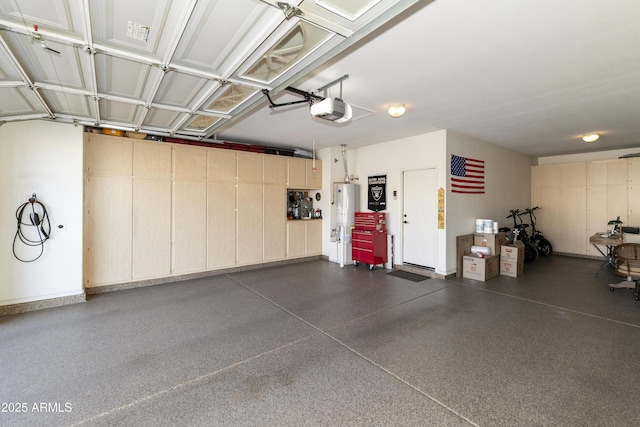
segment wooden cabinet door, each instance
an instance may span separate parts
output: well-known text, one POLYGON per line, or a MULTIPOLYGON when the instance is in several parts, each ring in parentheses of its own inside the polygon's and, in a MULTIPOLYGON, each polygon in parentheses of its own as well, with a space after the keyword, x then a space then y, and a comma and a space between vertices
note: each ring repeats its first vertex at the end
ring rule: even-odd
POLYGON ((264 179, 264 184, 280 184, 285 186, 287 181, 287 166, 285 157, 272 155, 263 155, 264 179))
POLYGON ((243 153, 241 152, 237 154, 237 164, 238 182, 257 183, 263 183, 263 156, 253 153, 243 153))
POLYGON ((636 227, 640 227, 640 158, 628 159, 628 178, 627 199, 628 205, 627 226, 636 227))
POLYGON ((237 153, 233 151, 222 149, 210 149, 207 153, 207 180, 214 182, 235 182, 237 175, 237 153))
POLYGON ((306 255, 320 255, 322 252, 322 220, 309 220, 306 224, 307 227, 306 232, 306 255))
POLYGON ((87 177, 85 188, 85 207, 84 230, 85 247, 84 258, 84 281, 86 287, 121 282, 131 280, 132 260, 132 182, 131 177, 100 176, 87 177))
POLYGON ((288 158, 287 161, 287 188, 294 189, 306 189, 306 163, 305 159, 295 158, 288 158))
POLYGON ((159 178, 171 179, 172 175, 172 147, 167 144, 163 144, 153 141, 135 141, 133 148, 133 175, 138 178, 142 177, 159 178))
POLYGON ((297 257, 304 256, 306 252, 306 225, 304 220, 291 220, 287 222, 287 250, 286 257, 297 257))
POLYGON ((172 272, 178 274, 202 271, 206 269, 207 251, 207 190, 205 181, 197 181, 177 180, 174 184, 173 201, 174 205, 173 226, 174 230, 172 250, 173 256, 173 267, 172 272))
POLYGON ((237 258, 238 264, 242 265, 261 262, 263 258, 263 185, 256 183, 238 183, 237 192, 237 258))
POLYGON ((106 175, 131 176, 133 168, 133 143, 131 139, 103 135, 89 134, 85 134, 85 152, 84 156, 85 162, 84 168, 86 173, 97 175, 106 175))
POLYGON ((236 184, 232 182, 207 182, 207 267, 210 269, 229 267, 236 265, 236 230, 237 226, 236 207, 236 184))
POLYGON ((268 261, 281 260, 285 258, 286 246, 286 188, 283 182, 282 184, 264 184, 264 216, 263 220, 264 238, 264 261, 268 261))
POLYGON ((158 277, 168 276, 171 272, 171 181, 163 179, 133 178, 133 279, 137 280, 158 277))
POLYGON ((174 167, 174 171, 173 175, 176 180, 206 180, 207 174, 207 152, 205 148, 185 146, 178 146, 173 147, 174 167))
POLYGON ((306 189, 322 189, 322 162, 319 160, 312 160, 306 159, 306 189), (315 164, 315 171, 314 168, 314 162, 315 164))

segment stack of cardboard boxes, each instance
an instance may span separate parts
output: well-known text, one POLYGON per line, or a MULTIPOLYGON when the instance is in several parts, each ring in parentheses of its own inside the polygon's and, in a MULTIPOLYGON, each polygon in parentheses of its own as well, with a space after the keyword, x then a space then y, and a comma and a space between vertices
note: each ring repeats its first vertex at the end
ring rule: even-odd
POLYGON ((524 246, 522 242, 516 240, 515 244, 502 246, 500 257, 500 274, 503 275, 513 277, 517 277, 523 274, 524 266, 524 246))
POLYGON ((489 254, 486 256, 480 257, 471 253, 471 247, 466 251, 467 255, 463 255, 463 277, 483 281, 489 280, 499 274, 499 255, 501 250, 501 246, 505 243, 506 237, 506 233, 500 232, 495 234, 481 233, 477 233, 473 235, 473 246, 487 247, 489 254))
POLYGON ((495 234, 479 233, 458 237, 458 254, 461 258, 462 263, 459 267, 462 271, 462 277, 482 281, 486 281, 498 275, 498 274, 513 277, 519 276, 523 273, 524 265, 524 246, 520 241, 515 244, 505 245, 506 239, 506 233, 500 232, 495 234), (481 257, 471 253, 471 246, 480 246, 488 248, 489 254, 481 257))

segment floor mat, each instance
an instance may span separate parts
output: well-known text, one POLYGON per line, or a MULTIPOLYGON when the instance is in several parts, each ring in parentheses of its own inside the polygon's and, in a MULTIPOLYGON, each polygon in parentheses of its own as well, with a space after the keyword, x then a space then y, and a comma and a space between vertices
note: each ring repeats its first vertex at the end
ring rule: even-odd
POLYGON ((409 280, 415 282, 419 282, 431 278, 426 276, 425 276, 405 271, 401 270, 395 270, 393 271, 386 274, 388 274, 392 276, 401 278, 409 280))

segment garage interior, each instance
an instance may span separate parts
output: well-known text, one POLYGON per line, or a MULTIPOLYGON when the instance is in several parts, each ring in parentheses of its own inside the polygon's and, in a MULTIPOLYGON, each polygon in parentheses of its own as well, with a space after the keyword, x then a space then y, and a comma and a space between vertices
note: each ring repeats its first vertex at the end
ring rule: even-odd
POLYGON ((6 383, 0 392, 1 425, 634 425, 640 422, 635 405, 640 308, 632 290, 609 288, 624 279, 606 264, 590 237, 606 232, 617 216, 625 226, 640 226, 639 60, 637 54, 639 5, 631 0, 612 4, 591 0, 577 6, 547 1, 529 5, 498 2, 363 0, 358 2, 331 0, 299 1, 219 0, 111 2, 10 0, 0 5, 0 157, 1 213, 0 362, 6 383), (496 276, 484 281, 461 277, 457 238, 473 234, 476 218, 488 218, 509 227, 509 209, 539 206, 538 225, 553 244, 554 253, 527 264, 519 277, 496 276), (336 236, 335 184, 352 180, 359 185, 361 211, 367 210, 367 179, 385 178, 389 258, 371 269, 340 263, 340 238, 336 236), (39 258, 23 263, 19 256, 39 253, 15 247, 16 208, 34 196, 47 207, 52 229, 39 258), (453 157, 484 161, 484 188, 479 195, 453 192, 453 157), (432 214, 442 200, 442 222, 418 250, 409 244, 414 206, 432 214), (344 120, 310 115, 311 106, 339 98, 351 109, 344 120), (424 196, 409 192, 409 175, 429 170, 424 196), (405 115, 392 118, 386 109, 402 104, 405 115), (303 193, 315 210, 297 211, 303 193), (388 274, 399 270, 421 274, 399 277, 388 274), (581 140, 588 133, 599 134, 595 143, 581 140))

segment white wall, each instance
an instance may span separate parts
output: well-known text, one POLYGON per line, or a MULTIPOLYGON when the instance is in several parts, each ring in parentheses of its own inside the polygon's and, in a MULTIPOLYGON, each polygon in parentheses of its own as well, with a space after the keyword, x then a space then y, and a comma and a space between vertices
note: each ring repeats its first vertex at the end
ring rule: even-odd
MULTIPOLYGON (((389 234, 394 234, 396 263, 401 263, 403 258, 402 250, 403 246, 402 226, 403 202, 403 171, 431 168, 437 169, 438 188, 445 188, 445 230, 438 230, 438 257, 436 273, 444 275, 456 272, 456 236, 474 233, 476 218, 490 218, 499 222, 500 226, 511 226, 506 218, 511 208, 528 208, 530 201, 530 167, 534 161, 531 157, 514 152, 450 131, 444 130, 360 148, 347 151, 349 173, 360 179, 355 182, 360 184, 361 210, 367 210, 367 178, 371 175, 387 175, 387 225, 389 234), (485 177, 486 193, 481 195, 451 194, 449 182, 450 154, 485 160, 486 170, 485 177), (398 197, 392 196, 395 190, 398 197)), ((323 159, 325 178, 341 181, 344 175, 339 149, 330 153, 330 159, 323 159), (334 156, 339 159, 336 164, 333 160, 334 156)), ((331 255, 332 246, 323 234, 323 253, 331 255)), ((323 188, 329 183, 326 179, 323 188)))
MULTIPOLYGON (((402 233, 403 196, 402 192, 403 176, 403 171, 431 168, 436 168, 438 177, 438 187, 446 188, 446 131, 439 131, 346 151, 350 175, 358 180, 351 181, 360 185, 360 210, 367 211, 367 177, 374 175, 387 175, 387 207, 386 212, 388 233, 394 236, 395 242, 395 257, 396 263, 401 263, 403 242, 402 233), (393 196, 393 191, 397 191, 397 197, 393 196)), ((333 172, 329 173, 335 181, 342 181, 344 177, 344 169, 341 154, 341 150, 337 149, 328 163, 332 165, 333 172), (338 163, 334 162, 333 158, 338 158, 338 163)), ((441 274, 445 269, 445 256, 439 256, 436 272, 441 274)), ((445 240, 445 229, 439 232, 439 248, 445 240)))
POLYGON ((447 189, 446 212, 447 246, 446 251, 448 272, 455 271, 456 236, 473 233, 475 229, 475 218, 482 218, 491 219, 498 222, 500 227, 513 227, 512 220, 506 218, 510 209, 523 209, 530 207, 531 193, 531 166, 534 162, 533 158, 448 130, 447 135, 447 163, 452 154, 481 160, 485 160, 485 194, 480 195, 451 193, 449 185, 447 189))
POLYGON ((0 127, 0 187, 2 192, 0 199, 0 305, 6 305, 83 294, 82 275, 83 146, 82 137, 83 127, 40 121, 6 123, 0 127), (32 193, 36 193, 39 201, 45 205, 50 216, 52 229, 51 238, 45 243, 44 254, 36 262, 24 263, 15 259, 12 252, 12 244, 17 226, 15 214, 17 208, 28 200, 32 193), (65 228, 59 229, 60 223, 65 228))

